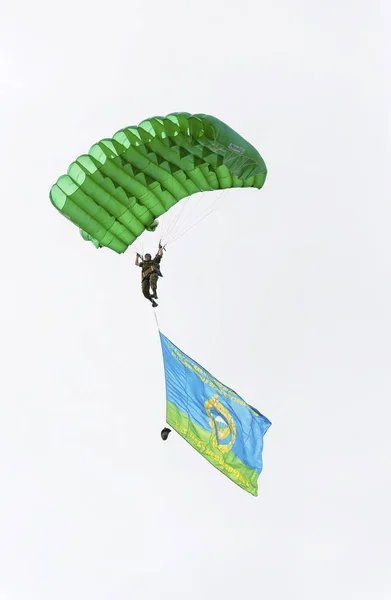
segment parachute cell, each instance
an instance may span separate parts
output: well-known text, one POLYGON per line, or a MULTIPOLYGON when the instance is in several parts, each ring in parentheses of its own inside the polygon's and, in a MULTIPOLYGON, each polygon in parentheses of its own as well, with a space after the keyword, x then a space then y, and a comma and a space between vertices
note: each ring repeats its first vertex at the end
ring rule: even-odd
POLYGON ((87 155, 83 155, 70 165, 67 175, 62 175, 50 190, 50 200, 59 212, 80 228, 83 238, 91 242, 97 247, 107 247, 121 254, 146 230, 152 231, 158 226, 157 219, 184 198, 199 192, 245 187, 263 188, 267 172, 266 166, 259 152, 236 132, 217 118, 203 114, 193 115, 181 112, 145 120, 137 126, 128 127, 118 132, 110 139, 103 139, 92 147, 87 155))

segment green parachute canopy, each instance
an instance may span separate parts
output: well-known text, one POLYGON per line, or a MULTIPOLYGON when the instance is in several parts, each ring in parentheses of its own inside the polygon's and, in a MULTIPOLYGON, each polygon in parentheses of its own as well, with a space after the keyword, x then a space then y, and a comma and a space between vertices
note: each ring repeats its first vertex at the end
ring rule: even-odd
POLYGON ((263 188, 267 172, 266 166, 259 152, 236 132, 217 118, 203 114, 171 113, 165 117, 154 117, 119 131, 110 139, 104 139, 92 146, 88 154, 80 156, 69 167, 67 175, 62 175, 50 190, 50 201, 63 215, 80 228, 83 238, 90 241, 97 247, 107 247, 121 254, 146 230, 154 231, 157 226, 156 219, 184 198, 199 192, 245 187, 263 188))

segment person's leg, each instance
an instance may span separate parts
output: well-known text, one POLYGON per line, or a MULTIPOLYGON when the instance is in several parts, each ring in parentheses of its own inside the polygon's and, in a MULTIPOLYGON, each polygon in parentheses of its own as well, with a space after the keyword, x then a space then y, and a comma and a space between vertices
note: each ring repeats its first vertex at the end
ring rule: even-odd
POLYGON ((142 291, 144 296, 150 301, 151 301, 150 288, 150 279, 147 275, 142 281, 142 291))
POLYGON ((151 297, 156 299, 158 298, 157 294, 157 290, 158 274, 156 273, 152 273, 150 276, 150 285, 152 292, 151 297))

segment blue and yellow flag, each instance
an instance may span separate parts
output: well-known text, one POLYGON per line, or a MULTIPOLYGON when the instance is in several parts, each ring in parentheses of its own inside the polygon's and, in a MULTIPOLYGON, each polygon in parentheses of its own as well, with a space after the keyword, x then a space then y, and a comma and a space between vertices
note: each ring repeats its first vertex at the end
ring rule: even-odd
POLYGON ((246 402, 232 390, 217 380, 207 371, 178 348, 160 332, 165 371, 167 404, 167 423, 183 437, 201 454, 218 469, 238 485, 256 497, 258 493, 258 478, 262 468, 263 437, 271 424, 269 420, 246 402))

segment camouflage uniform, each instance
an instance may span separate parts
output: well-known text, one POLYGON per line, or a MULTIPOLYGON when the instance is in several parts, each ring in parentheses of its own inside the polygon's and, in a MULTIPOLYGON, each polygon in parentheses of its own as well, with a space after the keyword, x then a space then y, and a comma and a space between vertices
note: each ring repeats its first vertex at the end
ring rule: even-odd
POLYGON ((155 258, 148 261, 141 262, 139 266, 142 268, 142 291, 144 296, 149 300, 151 300, 150 287, 154 296, 157 291, 158 271, 160 262, 162 257, 156 254, 155 258))

